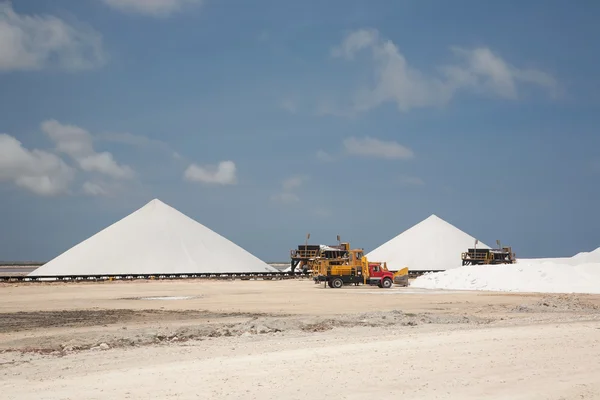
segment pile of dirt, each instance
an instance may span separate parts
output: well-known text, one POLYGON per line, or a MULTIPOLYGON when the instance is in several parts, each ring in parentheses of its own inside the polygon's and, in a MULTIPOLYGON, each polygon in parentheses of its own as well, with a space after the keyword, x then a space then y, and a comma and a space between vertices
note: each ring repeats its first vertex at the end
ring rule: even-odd
POLYGON ((191 312, 152 310, 137 311, 129 310, 95 310, 91 311, 74 311, 54 313, 20 313, 0 315, 0 326, 6 331, 16 331, 38 327, 87 327, 109 323, 123 322, 127 320, 137 322, 141 319, 146 319, 149 324, 124 326, 120 328, 62 332, 50 331, 46 334, 29 339, 20 337, 9 342, 5 341, 1 347, 8 351, 30 352, 57 355, 63 355, 82 350, 106 350, 112 348, 162 344, 167 344, 220 337, 233 337, 294 332, 317 333, 339 328, 366 327, 415 326, 425 324, 483 324, 491 321, 477 317, 461 315, 407 314, 399 310, 358 314, 341 315, 324 318, 316 317, 308 317, 274 316, 266 314, 225 313, 219 314, 199 311, 191 312), (171 325, 169 321, 177 321, 176 314, 185 322, 171 325), (220 321, 218 317, 230 317, 220 321), (3 321, 9 322, 5 327, 3 321))
POLYGON ((236 318, 268 317, 273 315, 266 313, 221 313, 198 310, 159 310, 151 309, 143 310, 121 309, 100 310, 95 309, 89 310, 49 311, 5 313, 0 314, 0 333, 15 332, 39 329, 39 328, 82 327, 103 326, 135 322, 156 321, 176 321, 218 319, 231 317, 236 318))
POLYGON ((400 326, 413 326, 427 324, 487 324, 492 320, 473 316, 445 314, 436 314, 426 313, 418 314, 404 313, 399 310, 392 310, 394 311, 365 313, 353 315, 342 315, 337 317, 304 324, 301 328, 303 331, 316 332, 332 329, 338 327, 373 327, 400 326))
POLYGON ((136 312, 132 310, 78 310, 74 311, 27 312, 7 313, 0 314, 0 333, 23 331, 41 328, 66 327, 77 327, 98 325, 111 324, 118 322, 127 322, 134 318, 136 312))

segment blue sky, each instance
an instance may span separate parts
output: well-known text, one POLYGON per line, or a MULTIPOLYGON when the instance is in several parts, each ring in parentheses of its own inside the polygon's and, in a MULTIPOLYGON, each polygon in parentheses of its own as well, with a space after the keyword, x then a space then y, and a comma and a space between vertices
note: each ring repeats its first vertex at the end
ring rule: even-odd
POLYGON ((122 0, 22 0, 0 5, 0 222, 0 260, 48 260, 157 197, 267 261, 288 259, 288 250, 302 242, 309 231, 313 242, 334 242, 337 234, 354 245, 370 250, 433 213, 492 246, 498 238, 524 257, 566 256, 600 247, 600 89, 598 48, 600 3, 581 0, 576 8, 563 1, 344 1, 122 0))

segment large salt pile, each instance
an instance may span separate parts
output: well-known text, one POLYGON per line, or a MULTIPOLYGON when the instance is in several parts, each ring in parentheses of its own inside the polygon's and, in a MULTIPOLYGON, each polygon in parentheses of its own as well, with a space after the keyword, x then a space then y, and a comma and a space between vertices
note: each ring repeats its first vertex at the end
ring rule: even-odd
POLYGON ((275 272, 275 269, 232 242, 157 199, 154 199, 138 210, 68 250, 29 274, 31 276, 45 276, 123 274, 207 273, 252 272, 275 272))
MULTIPOLYGON (((407 267, 412 271, 442 271, 462 266, 461 254, 474 246, 476 239, 435 215, 431 216, 398 235, 367 254, 368 260, 387 262, 388 269, 395 271, 407 267)), ((477 248, 490 248, 483 243, 478 242, 477 248)))
POLYGON ((417 278, 410 286, 418 288, 433 289, 502 291, 511 292, 562 293, 600 293, 600 248, 590 253, 581 253, 570 258, 519 260, 516 264, 498 265, 467 266, 452 270, 436 273, 427 274, 417 278))

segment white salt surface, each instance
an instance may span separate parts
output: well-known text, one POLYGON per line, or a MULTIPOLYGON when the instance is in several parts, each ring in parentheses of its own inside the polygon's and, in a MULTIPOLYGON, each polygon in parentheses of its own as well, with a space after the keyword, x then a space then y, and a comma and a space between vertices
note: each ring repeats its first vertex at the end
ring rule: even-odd
POLYGON ((29 274, 31 276, 95 275, 193 273, 275 272, 277 270, 235 244, 199 223, 157 199, 155 199, 133 213, 85 240, 29 274))
POLYGON ((435 289, 496 291, 511 292, 562 293, 600 293, 600 248, 590 253, 582 253, 570 258, 521 260, 515 264, 488 266, 466 266, 442 272, 426 274, 417 278, 410 286, 414 288, 435 289))
MULTIPOLYGON (((411 271, 442 271, 462 266, 461 254, 474 246, 476 239, 435 215, 431 216, 368 253, 367 258, 372 261, 386 262, 389 270, 396 271, 408 266, 411 271)), ((490 248, 483 243, 478 242, 477 248, 490 248)))

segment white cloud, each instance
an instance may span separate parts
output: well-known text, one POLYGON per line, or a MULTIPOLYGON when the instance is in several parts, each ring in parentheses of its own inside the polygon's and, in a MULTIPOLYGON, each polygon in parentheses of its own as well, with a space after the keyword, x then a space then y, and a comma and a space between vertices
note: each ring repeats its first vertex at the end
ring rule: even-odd
MULTIPOLYGON (((387 102, 395 102, 400 111, 407 111, 413 108, 422 107, 438 106, 446 104, 461 90, 471 90, 477 93, 485 93, 508 99, 519 99, 519 84, 530 84, 547 90, 551 97, 556 97, 558 84, 550 74, 534 69, 520 69, 511 65, 486 47, 472 49, 452 48, 454 54, 458 57, 460 62, 454 65, 445 65, 438 68, 441 74, 431 76, 411 66, 392 41, 382 38, 377 31, 363 29, 349 34, 339 46, 332 49, 332 56, 352 61, 360 53, 367 51, 374 70, 375 80, 372 85, 357 91, 353 98, 350 107, 353 112, 366 111, 387 102)), ((332 109, 331 115, 353 114, 349 111, 340 111, 338 106, 319 107, 319 112, 324 113, 332 109)))
POLYGON ((470 87, 480 91, 491 93, 507 99, 517 99, 519 95, 517 87, 518 83, 527 83, 536 85, 546 89, 551 97, 556 97, 558 88, 557 82, 550 74, 534 69, 520 69, 510 65, 500 57, 487 48, 465 49, 453 46, 452 51, 463 61, 463 65, 447 66, 440 68, 446 74, 449 85, 455 88, 470 87))
POLYGON ((57 150, 68 155, 76 161, 81 169, 88 172, 97 172, 111 177, 117 179, 131 179, 136 175, 131 167, 124 165, 119 165, 114 159, 112 154, 108 152, 97 153, 93 147, 93 138, 91 134, 84 129, 74 125, 64 125, 55 120, 46 120, 41 125, 42 130, 56 143, 57 150))
POLYGON ((345 139, 343 143, 346 154, 368 157, 391 159, 409 159, 414 157, 412 150, 393 141, 384 141, 370 137, 366 137, 361 139, 355 138, 351 138, 345 139))
POLYGON ((148 148, 151 149, 155 149, 163 152, 175 159, 181 159, 182 157, 179 153, 173 150, 170 145, 160 140, 152 139, 142 135, 137 135, 125 132, 127 133, 109 133, 95 136, 95 139, 100 140, 129 145, 142 149, 148 148))
POLYGON ((374 45, 379 41, 379 35, 377 31, 373 29, 361 29, 346 36, 345 40, 343 41, 341 45, 332 49, 332 56, 337 57, 344 57, 348 59, 353 59, 355 54, 359 51, 374 45))
POLYGON ((112 154, 108 152, 102 152, 88 155, 77 160, 80 166, 84 171, 101 173, 117 179, 131 179, 136 175, 131 167, 125 165, 123 166, 118 164, 114 159, 112 154))
POLYGON ((194 182, 199 182, 211 184, 231 185, 236 183, 237 180, 236 175, 236 164, 232 161, 222 161, 216 166, 199 166, 195 164, 191 164, 184 173, 184 178, 189 181, 194 182))
POLYGON ((95 183, 89 182, 85 182, 82 187, 83 191, 86 195, 93 196, 105 196, 107 195, 107 191, 100 185, 95 183))
POLYGON ((316 154, 317 159, 320 161, 325 162, 329 162, 334 161, 335 158, 330 154, 323 150, 318 150, 316 154))
POLYGON ((359 51, 370 50, 376 77, 374 87, 361 89, 354 95, 352 107, 355 111, 364 111, 374 108, 387 101, 395 101, 400 110, 405 111, 414 107, 429 106, 444 102, 447 95, 443 82, 437 79, 432 79, 425 76, 419 71, 409 66, 405 58, 391 41, 381 39, 375 30, 360 30, 348 35, 340 47, 333 50, 333 55, 351 60, 359 51))
POLYGON ((109 6, 123 12, 134 13, 156 17, 165 17, 182 10, 185 5, 201 5, 204 0, 102 0, 109 6))
POLYGON ((102 46, 102 36, 90 27, 80 26, 75 27, 56 17, 48 15, 22 15, 15 13, 10 2, 0 4, 0 71, 23 70, 34 70, 46 67, 56 67, 68 70, 79 70, 92 68, 104 64, 106 58, 102 46))
POLYGON ((299 175, 297 176, 293 176, 284 180, 282 183, 280 192, 272 196, 271 199, 274 201, 286 204, 296 203, 300 201, 299 197, 295 192, 294 194, 295 189, 300 188, 309 178, 303 175, 299 175))
POLYGON ((74 170, 65 163, 57 156, 48 152, 35 149, 30 151, 24 148, 20 142, 12 136, 5 134, 0 134, 0 181, 7 181, 11 182, 38 195, 47 196, 52 196, 67 192, 69 184, 74 176, 74 170))

